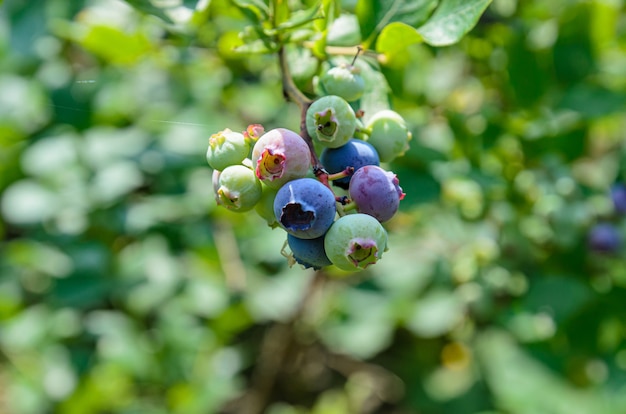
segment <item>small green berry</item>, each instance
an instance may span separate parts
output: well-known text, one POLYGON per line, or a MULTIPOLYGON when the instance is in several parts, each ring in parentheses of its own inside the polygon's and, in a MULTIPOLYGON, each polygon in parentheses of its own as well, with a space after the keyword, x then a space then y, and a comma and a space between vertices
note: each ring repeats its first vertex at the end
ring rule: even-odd
POLYGON ((232 131, 228 128, 215 134, 210 137, 206 157, 208 164, 215 170, 222 170, 229 166, 239 164, 249 155, 250 147, 243 134, 232 131))
POLYGON ((329 95, 337 95, 350 102, 358 100, 363 94, 365 87, 365 83, 357 68, 353 66, 342 64, 342 65, 331 68, 323 75, 320 78, 320 85, 323 91, 329 95))
POLYGON ((346 100, 336 95, 328 95, 320 98, 313 102, 307 111, 306 118, 306 125, 308 133, 315 141, 328 148, 336 148, 345 144, 354 134, 357 122, 355 112, 346 100))
POLYGON ((412 136, 411 132, 409 131, 405 121, 397 112, 390 110, 382 110, 374 115, 367 123, 366 128, 369 132, 369 136, 367 140, 377 151, 380 157, 380 162, 389 162, 399 156, 403 155, 409 148, 409 142, 412 136))
POLYGON ((379 221, 370 215, 359 213, 343 216, 336 220, 327 232, 324 241, 325 252, 332 263, 340 269, 350 271, 359 271, 376 262, 380 259, 387 246, 387 233, 379 221))
POLYGON ((261 197, 262 193, 261 183, 255 175, 254 171, 242 165, 233 165, 225 168, 218 176, 218 183, 213 186, 217 187, 216 194, 218 204, 230 210, 238 212, 248 211, 255 207, 261 197))

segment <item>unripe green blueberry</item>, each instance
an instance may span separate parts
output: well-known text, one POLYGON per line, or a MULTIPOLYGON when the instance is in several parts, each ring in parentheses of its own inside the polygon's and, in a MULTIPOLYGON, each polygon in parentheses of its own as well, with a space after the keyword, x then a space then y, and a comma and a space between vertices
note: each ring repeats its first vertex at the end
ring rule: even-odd
POLYGON ((390 110, 383 110, 373 115, 367 123, 366 128, 369 132, 369 136, 367 140, 377 151, 380 157, 380 162, 389 162, 399 156, 403 155, 409 148, 409 142, 412 136, 411 132, 409 131, 405 121, 397 112, 390 110))
POLYGON ((262 183, 262 194, 260 199, 255 206, 255 210, 262 218, 266 220, 269 226, 273 228, 279 226, 274 213, 274 200, 278 189, 270 187, 262 183))
POLYGON ((346 64, 342 64, 331 68, 320 77, 320 85, 323 91, 329 95, 337 95, 350 102, 358 100, 363 94, 365 87, 365 83, 357 68, 346 64))
POLYGON ((260 199, 262 194, 262 189, 261 184, 251 169, 241 165, 234 165, 226 167, 219 175, 218 179, 216 195, 218 204, 230 210, 238 212, 250 211, 254 207, 260 199))
POLYGON ((306 125, 309 135, 316 141, 322 145, 329 148, 336 148, 345 144, 349 139, 353 137, 356 127, 356 116, 354 111, 346 100, 336 95, 328 95, 320 98, 313 102, 307 111, 306 118, 306 125))
POLYGON ((387 233, 379 221, 370 215, 359 213, 341 217, 335 221, 325 235, 324 244, 325 252, 332 263, 340 269, 350 271, 359 271, 376 262, 380 259, 387 246, 387 233))
POLYGON ((240 164, 249 154, 250 147, 243 134, 232 131, 228 128, 215 134, 210 137, 206 157, 208 164, 215 170, 222 170, 231 165, 240 164))

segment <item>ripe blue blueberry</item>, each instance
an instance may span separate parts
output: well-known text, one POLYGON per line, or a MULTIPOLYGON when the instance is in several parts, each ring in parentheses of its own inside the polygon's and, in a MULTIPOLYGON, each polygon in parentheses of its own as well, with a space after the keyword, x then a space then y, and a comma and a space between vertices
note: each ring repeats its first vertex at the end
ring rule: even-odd
POLYGON ((274 202, 274 214, 281 227, 294 236, 305 239, 312 239, 324 235, 333 222, 336 212, 335 197, 332 191, 318 180, 311 178, 302 178, 289 181, 278 190, 274 202))
MULTIPOLYGON (((364 141, 352 138, 346 144, 338 148, 326 148, 322 151, 320 159, 326 170, 331 174, 342 172, 348 167, 353 167, 355 171, 366 165, 379 165, 380 162, 378 154, 374 147, 370 144, 364 141)), ((350 177, 345 177, 333 181, 333 184, 344 189, 348 189, 350 177)))
POLYGON ((306 268, 312 267, 316 270, 332 264, 325 253, 324 246, 324 236, 313 239, 304 239, 298 238, 288 233, 287 241, 296 262, 302 265, 306 268))

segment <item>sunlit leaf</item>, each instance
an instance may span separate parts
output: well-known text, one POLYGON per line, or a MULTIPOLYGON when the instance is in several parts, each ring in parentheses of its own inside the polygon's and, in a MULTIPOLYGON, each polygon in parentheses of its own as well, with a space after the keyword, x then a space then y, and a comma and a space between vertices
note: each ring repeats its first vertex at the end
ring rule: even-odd
POLYGON ((491 0, 442 0, 441 3, 426 23, 418 29, 425 42, 434 46, 446 46, 457 42, 476 25, 480 17, 491 2, 491 0))
POLYGON ((245 15, 253 21, 258 23, 268 21, 270 17, 270 11, 268 6, 261 0, 230 0, 233 4, 243 11, 245 15))
POLYGON ((361 34, 365 42, 365 48, 374 42, 376 37, 385 26, 393 22, 401 22, 413 27, 417 27, 425 21, 437 5, 440 0, 419 0, 415 1, 405 0, 374 1, 358 0, 356 10, 361 29, 361 34))
POLYGON ((412 27, 404 23, 399 22, 395 22, 385 26, 379 36, 376 45, 376 51, 385 55, 387 64, 393 66, 395 61, 398 61, 402 54, 406 53, 406 49, 410 46, 422 42, 422 36, 412 27))
POLYGON ((108 62, 125 65, 133 64, 152 49, 150 42, 146 36, 140 33, 135 33, 129 34, 113 27, 101 25, 91 27, 85 36, 79 40, 85 48, 108 62))
POLYGON ((285 32, 303 26, 312 22, 315 20, 322 18, 321 10, 319 5, 316 5, 308 9, 292 13, 291 17, 279 24, 276 28, 279 32, 285 32))

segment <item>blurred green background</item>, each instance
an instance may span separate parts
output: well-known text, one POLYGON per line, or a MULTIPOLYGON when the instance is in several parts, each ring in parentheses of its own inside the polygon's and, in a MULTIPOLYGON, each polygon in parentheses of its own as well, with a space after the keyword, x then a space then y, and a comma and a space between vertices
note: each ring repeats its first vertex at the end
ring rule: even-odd
MULTIPOLYGON (((286 233, 270 229, 255 213, 235 214, 215 206, 205 154, 209 135, 225 128, 241 131, 253 123, 298 130, 299 110, 283 100, 276 56, 235 54, 232 49, 248 22, 228 0, 133 2, 139 9, 118 0, 5 0, 0 8, 0 413, 204 413, 233 412, 304 413, 605 414, 626 412, 626 249, 605 255, 588 249, 587 232, 597 222, 611 222, 626 238, 626 220, 615 211, 608 192, 612 184, 626 179, 626 14, 623 0, 494 0, 476 28, 457 45, 438 49, 418 45, 383 69, 391 88, 393 107, 407 119, 414 136, 409 153, 390 164, 407 195, 397 216, 387 224, 390 249, 379 263, 356 275, 316 283, 304 309, 298 310, 315 272, 289 266, 281 251, 286 233)), ((317 68, 294 52, 294 72, 304 89, 317 68)), ((343 2, 348 12, 356 2, 343 2)))

